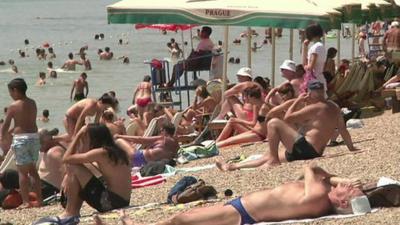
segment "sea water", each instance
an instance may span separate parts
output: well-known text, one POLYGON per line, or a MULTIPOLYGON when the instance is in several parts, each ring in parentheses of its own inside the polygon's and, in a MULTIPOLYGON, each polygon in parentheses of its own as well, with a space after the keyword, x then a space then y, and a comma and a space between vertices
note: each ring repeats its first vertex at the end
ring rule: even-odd
MULTIPOLYGON (((24 78, 28 84, 28 95, 37 101, 38 117, 44 109, 50 109, 50 122, 45 124, 38 122, 38 126, 50 128, 57 127, 63 129, 62 120, 66 111, 73 103, 69 99, 70 92, 73 81, 78 78, 83 68, 77 64, 77 71, 71 72, 58 72, 58 79, 47 78, 47 84, 43 87, 35 86, 40 71, 46 72, 48 59, 40 61, 36 58, 35 49, 47 41, 53 48, 58 58, 51 60, 56 68, 60 68, 66 59, 69 52, 77 53, 82 46, 88 45, 87 57, 91 61, 93 70, 88 72, 89 97, 98 98, 102 93, 112 90, 116 91, 120 104, 121 111, 120 116, 131 103, 134 90, 143 77, 150 72, 149 65, 142 63, 153 58, 163 59, 169 56, 166 45, 172 37, 181 44, 181 33, 169 32, 163 36, 159 30, 135 30, 134 24, 108 24, 106 6, 118 1, 103 0, 0 0, 0 61, 7 61, 13 59, 19 70, 18 74, 12 73, 9 65, 0 66, 0 118, 4 117, 2 110, 12 102, 7 90, 7 83, 12 79, 18 77, 24 78), (114 59, 110 61, 100 61, 97 54, 97 50, 109 46, 114 53, 114 59), (126 56, 130 58, 130 64, 126 65, 116 58, 126 56), (94 40, 95 34, 105 33, 105 40, 94 40), (18 53, 18 49, 26 51, 29 57, 21 58, 18 53), (118 45, 119 38, 128 44, 118 45), (30 45, 24 45, 24 39, 29 39, 30 45)), ((240 67, 247 65, 247 40, 243 38, 241 46, 232 44, 233 39, 238 38, 241 32, 245 31, 247 27, 230 27, 229 38, 229 57, 240 58, 241 64, 228 64, 228 78, 232 81, 236 81, 235 74, 240 67)), ((265 45, 252 54, 252 67, 254 76, 271 77, 271 45, 265 45)), ((279 66, 281 62, 289 57, 289 30, 284 30, 282 38, 278 38, 276 42, 276 84, 283 81, 279 72, 279 66)), ((301 64, 300 43, 296 30, 294 40, 294 60, 301 64)), ((224 27, 214 26, 211 37, 215 44, 223 38, 224 27)), ((351 40, 342 40, 342 57, 349 58, 351 53, 351 40)), ((256 27, 259 36, 251 39, 260 45, 264 38, 264 28, 256 27)), ((190 31, 183 31, 183 37, 189 44, 184 47, 187 55, 191 48, 190 31)), ((336 39, 326 39, 326 47, 336 47, 336 39)), ((202 72, 200 78, 208 79, 208 73, 202 72)), ((197 34, 195 30, 201 26, 193 28, 193 35, 197 34)), ((197 43, 195 39, 193 43, 195 49, 197 43)), ((79 59, 79 55, 75 55, 75 59, 79 59)))

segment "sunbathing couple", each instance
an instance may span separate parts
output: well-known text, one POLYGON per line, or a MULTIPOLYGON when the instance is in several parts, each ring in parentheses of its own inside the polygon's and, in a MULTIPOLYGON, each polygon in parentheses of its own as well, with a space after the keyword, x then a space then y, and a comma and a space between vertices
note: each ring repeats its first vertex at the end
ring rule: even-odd
MULTIPOLYGON (((314 165, 308 165, 304 167, 304 180, 286 183, 272 189, 267 189, 251 193, 242 197, 237 198, 225 204, 220 204, 208 207, 200 208, 179 214, 156 224, 161 225, 191 225, 216 224, 220 225, 245 224, 251 224, 259 222, 270 222, 294 219, 313 218, 331 214, 336 212, 351 211, 350 201, 354 198, 363 195, 362 191, 358 187, 358 181, 340 178, 325 171, 321 168, 314 165)), ((136 224, 124 215, 121 219, 125 225, 131 225, 136 224)), ((96 225, 105 225, 97 218, 96 225)))
POLYGON ((273 166, 278 165, 283 161, 306 160, 322 156, 324 150, 328 142, 334 134, 335 130, 338 129, 346 144, 350 151, 358 150, 353 145, 351 137, 346 128, 341 113, 340 108, 334 103, 325 99, 325 91, 322 83, 316 80, 309 82, 307 94, 302 94, 296 99, 282 105, 281 108, 288 107, 284 110, 274 109, 269 112, 270 117, 276 117, 269 120, 266 124, 267 131, 267 136, 269 143, 269 152, 259 159, 238 164, 227 164, 220 160, 217 161, 217 167, 224 171, 263 166, 273 166), (286 151, 279 151, 279 145, 280 141, 285 147, 286 151), (279 118, 270 114, 278 115, 284 112, 284 117, 279 118))
POLYGON ((276 88, 274 88, 268 92, 268 86, 266 86, 256 78, 253 82, 251 79, 251 70, 248 68, 243 68, 238 71, 237 75, 239 83, 224 93, 226 100, 223 104, 221 111, 216 119, 221 119, 230 111, 234 113, 236 117, 230 118, 227 124, 221 133, 217 140, 217 146, 220 147, 249 142, 261 141, 266 139, 267 129, 266 123, 270 116, 275 115, 279 112, 282 117, 282 112, 288 108, 288 104, 278 107, 271 115, 267 115, 272 108, 285 102, 297 96, 303 79, 298 77, 295 63, 289 60, 285 60, 281 67, 282 74, 288 81, 276 88), (235 132, 235 136, 230 136, 235 132), (241 94, 242 101, 239 99, 241 94))

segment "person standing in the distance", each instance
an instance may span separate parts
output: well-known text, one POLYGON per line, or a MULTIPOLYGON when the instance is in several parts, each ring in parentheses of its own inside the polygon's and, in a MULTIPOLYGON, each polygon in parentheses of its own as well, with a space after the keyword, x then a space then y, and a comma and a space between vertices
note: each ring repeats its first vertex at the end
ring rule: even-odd
POLYGON ((315 79, 319 81, 324 85, 325 91, 327 86, 326 80, 323 74, 325 64, 326 56, 326 50, 321 40, 324 34, 322 27, 318 24, 312 24, 307 27, 305 31, 306 39, 303 43, 303 50, 302 55, 304 68, 306 71, 306 73, 302 90, 304 92, 307 88, 307 83, 311 80, 315 79), (314 43, 309 47, 309 44, 312 42, 314 43))
POLYGON ((8 85, 9 94, 14 101, 8 108, 6 117, 1 130, 2 138, 1 143, 8 141, 7 139, 10 126, 12 119, 14 124, 11 148, 15 154, 15 160, 19 177, 19 183, 20 191, 23 203, 19 208, 36 207, 41 206, 42 202, 41 184, 36 165, 38 158, 41 145, 38 133, 38 129, 36 124, 37 110, 36 104, 34 100, 26 96, 27 86, 23 78, 17 78, 9 82, 8 85), (29 201, 29 193, 31 187, 37 196, 37 202, 35 203, 29 201))
POLYGON ((73 100, 75 101, 79 101, 86 98, 88 94, 89 90, 89 86, 87 81, 87 74, 83 72, 78 79, 75 80, 72 87, 70 94, 70 99, 72 102, 72 97, 75 90, 75 94, 73 100), (86 89, 86 93, 85 91, 86 89))
POLYGON ((84 67, 85 71, 92 70, 91 62, 90 61, 87 57, 86 59, 86 52, 85 54, 84 52, 80 54, 81 62, 81 63, 84 67))

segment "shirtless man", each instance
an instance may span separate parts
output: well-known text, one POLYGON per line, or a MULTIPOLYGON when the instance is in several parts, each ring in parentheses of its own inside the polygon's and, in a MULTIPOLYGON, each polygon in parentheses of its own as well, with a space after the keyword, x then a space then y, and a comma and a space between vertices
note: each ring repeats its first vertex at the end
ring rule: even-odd
POLYGON ((114 106, 114 101, 113 97, 106 93, 97 100, 93 99, 85 99, 78 102, 73 105, 67 110, 64 121, 64 125, 67 132, 67 136, 58 137, 57 139, 67 138, 67 140, 75 136, 76 134, 84 124, 85 120, 87 116, 95 116, 95 123, 99 122, 102 113, 106 108, 114 106))
POLYGON ((91 64, 90 60, 86 58, 86 54, 87 53, 83 52, 81 53, 80 54, 81 60, 80 64, 84 66, 84 70, 87 71, 92 70, 91 64))
POLYGON ((68 55, 69 59, 62 65, 61 69, 63 69, 67 71, 75 71, 76 69, 76 65, 79 64, 77 65, 82 65, 81 62, 78 61, 73 59, 73 53, 69 53, 68 55))
POLYGON ((393 22, 392 22, 390 27, 391 27, 385 34, 383 40, 383 44, 384 50, 388 53, 397 52, 395 51, 400 51, 400 31, 399 22, 395 21, 393 22))
MULTIPOLYGON (((328 173, 319 167, 312 165, 308 165, 304 167, 304 180, 291 182, 286 183, 272 189, 257 191, 235 199, 225 204, 219 204, 212 206, 194 209, 174 216, 165 221, 155 223, 158 225, 200 225, 207 224, 230 225, 237 225, 252 224, 260 222, 271 222, 294 219, 298 219, 313 218, 328 215, 337 212, 351 212, 351 200, 356 197, 363 195, 361 191, 357 186, 352 184, 355 181, 337 177, 328 173)), ((128 225, 133 225, 134 223, 126 217, 122 217, 123 224, 128 225)))
POLYGON ((239 83, 224 93, 225 97, 225 100, 222 104, 221 110, 219 114, 215 119, 223 119, 226 114, 230 111, 235 114, 236 117, 240 119, 253 120, 255 115, 258 113, 254 111, 254 107, 248 103, 243 103, 243 101, 239 100, 238 95, 242 93, 242 98, 243 96, 242 92, 246 89, 256 86, 263 92, 263 88, 257 83, 252 81, 252 73, 251 68, 243 67, 236 73, 239 83))
POLYGON ((60 142, 56 141, 51 137, 58 133, 58 130, 54 129, 49 131, 45 129, 39 131, 41 147, 40 151, 44 153, 41 161, 39 165, 38 173, 40 177, 42 185, 42 194, 44 199, 57 193, 60 192, 61 186, 62 181, 66 170, 65 166, 62 162, 62 158, 66 150, 67 144, 64 142, 60 142))
POLYGON ((42 198, 40 184, 40 179, 36 167, 36 163, 38 159, 40 147, 40 142, 36 123, 37 109, 35 101, 26 96, 27 85, 22 78, 17 78, 8 83, 8 89, 10 95, 14 101, 8 108, 6 117, 1 130, 2 143, 8 142, 10 124, 13 120, 14 124, 11 148, 15 154, 15 161, 19 177, 19 183, 21 196, 23 201, 22 208, 36 206, 40 206, 42 202, 42 198), (30 187, 32 187, 38 198, 38 205, 31 205, 29 201, 28 195, 30 187))
POLYGON ((161 127, 160 132, 160 136, 144 137, 121 135, 115 135, 114 138, 120 138, 115 142, 124 149, 129 149, 128 153, 133 167, 140 167, 146 164, 150 161, 158 161, 164 159, 171 159, 176 156, 179 146, 178 142, 174 138, 175 129, 174 125, 169 122, 165 122, 161 127), (145 145, 146 149, 136 149, 130 145, 127 141, 132 142, 136 144, 140 144, 145 145))
POLYGON ((79 101, 86 98, 88 94, 89 90, 88 83, 86 80, 87 78, 87 74, 84 72, 83 71, 78 79, 74 81, 70 94, 70 99, 72 102, 72 97, 75 89, 74 101, 79 101), (86 88, 86 92, 84 94, 84 92, 86 88))
POLYGON ((245 168, 252 168, 262 166, 274 166, 278 165, 283 161, 305 160, 320 157, 323 153, 325 147, 337 128, 344 140, 349 150, 353 151, 357 150, 353 145, 351 137, 346 128, 339 107, 334 103, 325 99, 324 94, 324 87, 322 83, 316 80, 314 80, 308 83, 308 94, 301 94, 287 110, 283 120, 276 118, 270 120, 267 126, 268 130, 269 152, 259 159, 239 164, 226 164, 221 160, 217 160, 217 164, 218 168, 224 171, 245 168), (299 133, 293 128, 293 124, 297 124, 304 129, 303 133, 299 133), (279 145, 280 141, 285 147, 287 151, 279 151, 279 145), (304 104, 304 102, 308 103, 305 107, 298 109, 299 105, 304 104))
POLYGON ((111 60, 113 56, 113 52, 110 52, 110 48, 109 47, 105 47, 105 51, 101 53, 100 54, 100 60, 111 60))
POLYGON ((124 135, 126 134, 126 129, 123 123, 123 121, 119 120, 115 120, 115 116, 116 117, 114 112, 111 108, 107 108, 103 113, 100 119, 100 124, 104 124, 110 131, 113 136, 117 134, 124 135))

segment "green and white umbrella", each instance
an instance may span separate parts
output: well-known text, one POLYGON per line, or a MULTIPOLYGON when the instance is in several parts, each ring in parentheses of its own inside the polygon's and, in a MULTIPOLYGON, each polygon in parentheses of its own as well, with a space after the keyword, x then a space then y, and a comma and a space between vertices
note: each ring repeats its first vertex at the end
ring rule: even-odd
POLYGON ((277 1, 259 0, 183 0, 173 0, 169 1, 163 0, 142 1, 132 0, 124 0, 107 7, 108 17, 109 23, 146 23, 150 24, 157 23, 200 24, 217 25, 242 26, 280 27, 285 28, 303 28, 312 22, 320 23, 324 28, 329 28, 331 24, 330 14, 308 0, 281 0, 277 1))

